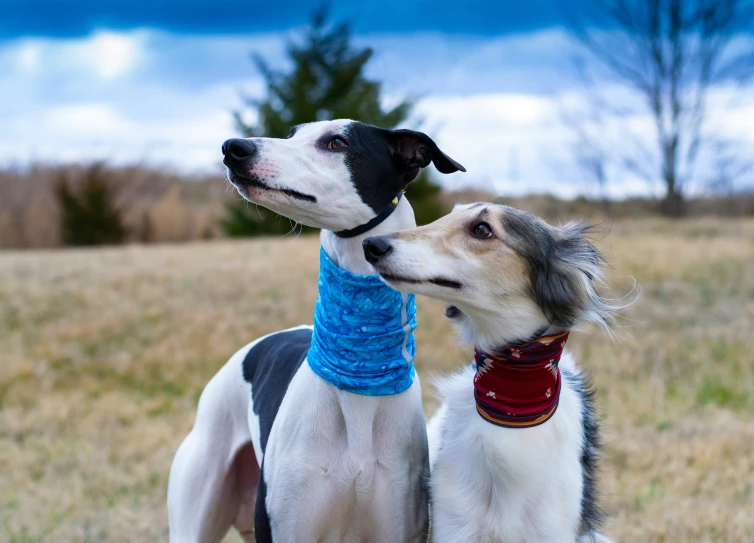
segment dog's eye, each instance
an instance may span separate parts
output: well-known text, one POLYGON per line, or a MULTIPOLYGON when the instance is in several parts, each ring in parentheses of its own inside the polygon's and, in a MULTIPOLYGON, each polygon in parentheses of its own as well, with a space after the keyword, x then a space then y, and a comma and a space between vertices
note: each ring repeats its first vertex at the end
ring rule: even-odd
POLYGON ((338 137, 333 137, 328 144, 328 148, 334 150, 339 150, 348 147, 348 145, 342 138, 338 137))
POLYGON ((481 239, 486 239, 492 237, 493 233, 491 227, 486 223, 482 222, 477 224, 472 227, 471 232, 474 237, 481 239))

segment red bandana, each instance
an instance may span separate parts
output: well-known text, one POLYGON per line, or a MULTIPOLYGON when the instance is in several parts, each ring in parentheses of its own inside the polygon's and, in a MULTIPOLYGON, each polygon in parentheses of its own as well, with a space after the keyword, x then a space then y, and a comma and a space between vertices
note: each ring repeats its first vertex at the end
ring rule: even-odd
POLYGON ((475 358, 477 365, 477 372, 474 379, 475 398, 479 414, 487 421, 500 426, 512 428, 526 428, 536 426, 549 420, 557 409, 561 386, 561 377, 558 365, 569 331, 560 334, 542 337, 530 343, 507 346, 502 351, 491 354, 475 350, 475 358))

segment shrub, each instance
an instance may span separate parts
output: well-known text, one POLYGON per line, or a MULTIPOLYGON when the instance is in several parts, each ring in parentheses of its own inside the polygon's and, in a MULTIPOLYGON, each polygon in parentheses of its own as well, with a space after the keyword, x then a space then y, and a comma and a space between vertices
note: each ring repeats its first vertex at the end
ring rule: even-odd
POLYGON ((61 173, 55 187, 55 194, 60 210, 60 227, 62 240, 65 245, 78 246, 87 246, 124 243, 127 233, 123 220, 123 211, 116 203, 116 190, 113 184, 108 181, 108 174, 102 163, 95 163, 85 170, 83 180, 76 191, 66 173, 61 173))

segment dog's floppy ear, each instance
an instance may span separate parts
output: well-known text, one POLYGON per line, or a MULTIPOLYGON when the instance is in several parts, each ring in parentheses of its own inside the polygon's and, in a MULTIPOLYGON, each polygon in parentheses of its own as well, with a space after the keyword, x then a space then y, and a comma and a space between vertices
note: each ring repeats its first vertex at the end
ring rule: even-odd
POLYGON ((540 269, 535 285, 535 289, 541 308, 552 323, 570 327, 578 321, 592 321, 608 329, 615 324, 615 314, 621 307, 611 306, 598 292, 596 286, 604 284, 603 279, 605 261, 603 256, 599 251, 586 237, 591 228, 575 220, 555 230, 554 243, 546 256, 547 264, 540 269))
POLYGON ((405 129, 388 131, 394 159, 398 167, 404 174, 404 180, 406 184, 414 179, 418 174, 420 169, 428 166, 431 161, 438 171, 444 174, 460 171, 465 172, 465 168, 460 164, 442 152, 434 141, 424 133, 405 129))
POLYGON ((554 325, 569 328, 581 321, 591 321, 608 328, 615 323, 615 313, 625 306, 612 306, 599 293, 596 287, 603 284, 605 262, 601 252, 586 238, 591 228, 578 222, 571 222, 558 228, 551 227, 540 219, 526 212, 508 208, 503 216, 504 228, 514 249, 527 263, 533 293, 537 304, 550 323, 554 325))

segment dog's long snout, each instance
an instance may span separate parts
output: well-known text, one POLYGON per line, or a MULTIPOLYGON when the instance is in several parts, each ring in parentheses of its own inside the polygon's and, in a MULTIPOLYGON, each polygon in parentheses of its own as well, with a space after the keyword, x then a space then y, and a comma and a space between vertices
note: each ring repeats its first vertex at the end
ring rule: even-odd
POLYGON ((233 138, 225 141, 222 146, 222 151, 225 158, 226 165, 229 165, 228 162, 237 164, 241 164, 254 156, 258 149, 257 145, 252 141, 248 139, 233 138))
POLYGON ((363 249, 366 260, 372 264, 375 264, 378 260, 391 252, 393 247, 388 239, 384 237, 376 236, 378 237, 369 237, 363 241, 363 249))

